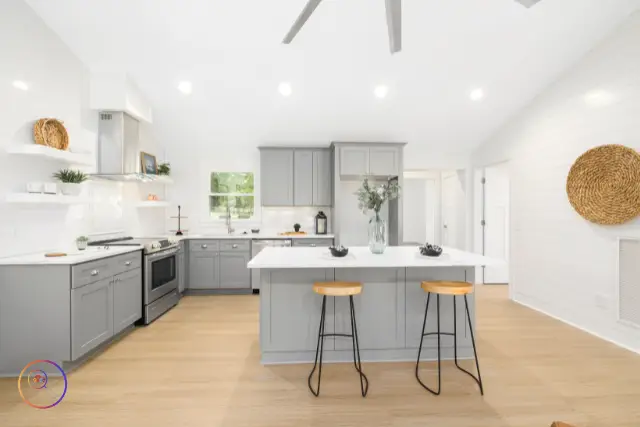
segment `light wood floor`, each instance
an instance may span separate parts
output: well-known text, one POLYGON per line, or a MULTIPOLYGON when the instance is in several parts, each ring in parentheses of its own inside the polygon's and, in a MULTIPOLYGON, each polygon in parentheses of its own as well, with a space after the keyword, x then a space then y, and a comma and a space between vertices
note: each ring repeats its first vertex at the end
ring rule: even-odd
MULTIPOLYGON (((469 377, 447 364, 444 369, 443 394, 437 398, 420 389, 413 376, 413 364, 365 364, 364 369, 372 384, 367 399, 360 398, 358 379, 351 364, 327 365, 323 372, 322 396, 315 399, 308 391, 306 381, 310 365, 266 367, 259 365, 258 322, 258 298, 254 296, 187 297, 178 307, 149 327, 138 329, 70 376, 67 397, 59 406, 48 410, 34 410, 21 401, 14 380, 0 380, 0 427, 69 427, 190 426, 257 427, 349 426, 530 427, 549 426, 553 420, 563 420, 581 427, 640 427, 640 357, 507 300, 506 287, 486 286, 478 289, 478 345, 486 394, 481 398, 469 377)), ((425 371, 425 378, 433 378, 431 365, 425 371)))

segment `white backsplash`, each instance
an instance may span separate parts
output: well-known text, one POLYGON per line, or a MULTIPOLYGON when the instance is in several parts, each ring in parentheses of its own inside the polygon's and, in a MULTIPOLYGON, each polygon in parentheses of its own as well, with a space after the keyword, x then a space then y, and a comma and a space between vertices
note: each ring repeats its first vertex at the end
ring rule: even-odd
POLYGON ((328 218, 328 232, 331 233, 331 221, 332 209, 329 207, 289 207, 285 208, 275 207, 262 208, 262 229, 266 230, 283 231, 294 231, 293 225, 298 222, 301 226, 301 231, 305 231, 308 233, 315 233, 315 217, 319 211, 323 211, 328 218))

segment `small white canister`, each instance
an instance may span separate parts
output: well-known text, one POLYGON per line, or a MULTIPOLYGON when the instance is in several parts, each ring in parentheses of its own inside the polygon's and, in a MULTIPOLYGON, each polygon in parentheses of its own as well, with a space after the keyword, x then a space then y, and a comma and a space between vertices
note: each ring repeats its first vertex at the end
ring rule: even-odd
POLYGON ((47 194, 57 194, 57 192, 58 188, 56 183, 50 183, 46 182, 48 183, 44 183, 43 188, 44 186, 44 193, 47 194))
POLYGON ((44 186, 42 182, 29 182, 31 183, 27 183, 26 188, 27 192, 30 193, 42 193, 44 188, 44 186))

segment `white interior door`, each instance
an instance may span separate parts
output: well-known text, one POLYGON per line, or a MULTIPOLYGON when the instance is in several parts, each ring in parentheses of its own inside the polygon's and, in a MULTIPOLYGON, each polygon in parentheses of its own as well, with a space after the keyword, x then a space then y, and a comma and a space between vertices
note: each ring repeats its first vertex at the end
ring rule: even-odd
POLYGON ((484 232, 484 252, 486 256, 501 260, 502 264, 485 267, 484 276, 484 283, 499 284, 507 284, 509 280, 509 180, 507 163, 485 168, 484 201, 484 217, 485 221, 484 232))
POLYGON ((464 232, 465 212, 465 201, 463 180, 464 178, 464 171, 455 171, 451 172, 444 172, 442 175, 442 245, 464 250, 465 240, 464 232))

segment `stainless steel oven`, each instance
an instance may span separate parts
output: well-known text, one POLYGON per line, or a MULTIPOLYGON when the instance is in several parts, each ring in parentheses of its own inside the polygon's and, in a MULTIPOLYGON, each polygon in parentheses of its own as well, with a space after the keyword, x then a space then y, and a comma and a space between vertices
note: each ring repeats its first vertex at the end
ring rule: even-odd
POLYGON ((169 249, 145 255, 144 294, 144 301, 146 305, 150 304, 164 296, 178 289, 177 255, 178 249, 176 248, 169 249))

